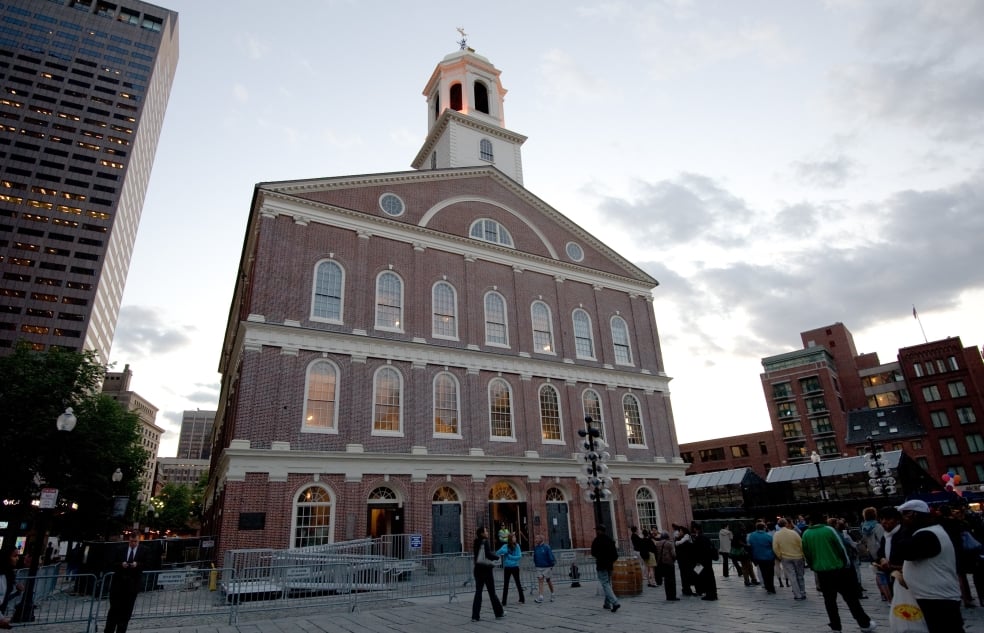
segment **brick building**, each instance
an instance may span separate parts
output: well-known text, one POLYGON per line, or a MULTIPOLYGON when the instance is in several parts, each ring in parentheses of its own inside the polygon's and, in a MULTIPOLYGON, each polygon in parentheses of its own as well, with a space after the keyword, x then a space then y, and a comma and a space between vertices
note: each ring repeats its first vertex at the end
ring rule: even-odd
POLYGON ((586 547, 593 536, 594 508, 580 490, 583 417, 598 419, 609 448, 613 498, 602 506, 602 520, 620 537, 631 525, 664 526, 689 519, 689 504, 652 303, 655 280, 522 186, 521 136, 505 128, 499 70, 471 49, 461 49, 440 61, 426 86, 428 134, 412 165, 416 171, 268 183, 256 186, 221 359, 222 389, 217 413, 205 532, 215 534, 220 554, 234 548, 307 546, 383 534, 422 534, 424 552, 460 552, 469 545, 476 526, 508 524, 526 545, 542 532, 555 547, 586 547))

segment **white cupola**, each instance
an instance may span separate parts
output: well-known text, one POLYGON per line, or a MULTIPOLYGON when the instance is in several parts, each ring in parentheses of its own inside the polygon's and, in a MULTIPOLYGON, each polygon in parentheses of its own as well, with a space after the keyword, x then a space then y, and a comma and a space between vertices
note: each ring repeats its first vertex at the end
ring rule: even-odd
POLYGON ((460 50, 446 56, 437 66, 422 92, 427 99, 428 136, 412 164, 413 169, 435 169, 492 165, 522 185, 522 169, 520 147, 527 138, 505 129, 503 106, 506 91, 499 80, 500 72, 489 60, 469 48, 463 38, 460 50))

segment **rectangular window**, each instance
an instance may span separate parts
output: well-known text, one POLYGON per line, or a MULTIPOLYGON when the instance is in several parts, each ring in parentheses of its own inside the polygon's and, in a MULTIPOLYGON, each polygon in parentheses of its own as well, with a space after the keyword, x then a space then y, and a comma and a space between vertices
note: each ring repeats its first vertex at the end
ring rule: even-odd
POLYGON ((797 417, 797 411, 795 403, 781 403, 777 405, 777 413, 780 420, 795 417, 797 417))
POLYGON ((711 449, 704 449, 699 451, 700 460, 703 462, 716 461, 720 461, 725 459, 724 447, 716 447, 711 449))
POLYGON ((817 450, 820 455, 830 455, 839 456, 839 451, 836 439, 834 438, 828 438, 817 441, 817 450))
POLYGON ((788 382, 781 383, 772 385, 773 395, 773 399, 779 400, 791 398, 793 395, 791 384, 788 382))
POLYGON ((768 453, 768 447, 766 442, 760 440, 759 444, 760 454, 763 455, 767 455, 768 453))
POLYGON ((926 361, 923 366, 927 375, 932 375, 936 374, 934 364, 932 361, 926 361))
POLYGON ((941 400, 941 396, 938 388, 935 384, 931 386, 923 387, 922 392, 924 400, 928 402, 932 402, 941 400))
POLYGON ((823 416, 811 420, 812 429, 814 434, 817 435, 833 433, 832 423, 828 416, 823 416))
POLYGON ((803 394, 814 392, 821 391, 822 387, 819 378, 815 376, 799 380, 801 391, 803 394))
POLYGON ((805 403, 808 414, 813 414, 828 411, 823 396, 813 396, 815 397, 806 398, 805 403))
POLYGON ((749 452, 748 447, 745 443, 740 445, 734 445, 730 447, 732 456, 736 458, 749 457, 749 452))
POLYGON ((961 425, 975 423, 977 420, 974 410, 970 407, 958 407, 956 410, 957 417, 961 425))
POLYGON ((934 428, 942 428, 950 426, 947 415, 945 411, 934 411, 930 413, 930 417, 934 428))
POLYGON ((963 381, 956 381, 948 383, 948 387, 951 398, 965 397, 967 393, 965 385, 963 381))
POLYGON ((910 445, 912 450, 922 450, 923 446, 921 440, 913 440, 910 445))
POLYGON ((984 437, 979 433, 973 433, 966 436, 967 443, 969 452, 973 453, 984 452, 984 437))
POLYGON ((950 356, 947 360, 948 366, 951 371, 955 371, 959 369, 958 363, 956 357, 950 356))
POLYGON ((955 438, 951 437, 944 437, 939 439, 939 443, 941 451, 944 456, 950 456, 959 454, 955 438))
POLYGON ((782 422, 783 436, 785 438, 796 438, 804 436, 800 422, 796 421, 794 422, 782 422))

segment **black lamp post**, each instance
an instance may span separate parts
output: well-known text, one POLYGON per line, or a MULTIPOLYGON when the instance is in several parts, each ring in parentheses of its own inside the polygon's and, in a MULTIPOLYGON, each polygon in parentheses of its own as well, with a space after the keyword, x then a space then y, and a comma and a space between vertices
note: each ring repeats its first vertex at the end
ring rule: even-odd
MULTIPOLYGON (((54 509, 57 505, 57 498, 58 490, 50 490, 43 491, 35 521, 35 537, 31 544, 29 574, 23 595, 20 622, 30 622, 34 620, 33 607, 33 600, 36 580, 41 559, 44 553, 45 543, 47 539, 48 516, 45 512, 46 509, 54 509)), ((70 406, 56 419, 56 427, 60 435, 70 433, 78 421, 70 406)), ((42 473, 37 473, 39 479, 42 473)))
POLYGON ((600 526, 604 525, 602 503, 611 499, 610 487, 614 481, 607 475, 608 467, 605 462, 611 457, 606 450, 607 444, 600 436, 600 429, 595 425, 591 415, 584 418, 586 428, 578 431, 578 435, 584 439, 582 455, 584 460, 583 471, 587 477, 582 483, 585 489, 585 496, 586 500, 593 502, 596 525, 600 526))
POLYGON ((827 495, 821 470, 821 463, 822 459, 820 455, 814 450, 809 457, 816 468, 820 491, 821 499, 823 500, 827 500, 827 495))
POLYGON ((119 485, 123 478, 123 474, 121 468, 116 468, 112 474, 111 479, 113 486, 113 496, 110 505, 110 509, 107 521, 105 538, 106 542, 110 540, 112 532, 113 519, 121 518, 125 513, 125 506, 121 506, 117 493, 119 485))
POLYGON ((896 494, 896 482, 895 478, 891 476, 891 472, 883 458, 883 454, 876 445, 871 435, 865 437, 868 443, 867 447, 868 451, 865 455, 865 466, 868 467, 869 483, 873 495, 877 496, 888 495, 890 496, 896 494))

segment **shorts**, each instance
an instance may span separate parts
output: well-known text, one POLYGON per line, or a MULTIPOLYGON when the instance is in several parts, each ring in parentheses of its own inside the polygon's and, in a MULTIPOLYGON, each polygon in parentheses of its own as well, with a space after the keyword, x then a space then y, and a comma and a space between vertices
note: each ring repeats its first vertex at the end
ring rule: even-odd
POLYGON ((536 578, 539 579, 550 580, 552 577, 552 567, 543 568, 537 567, 535 570, 536 578))

